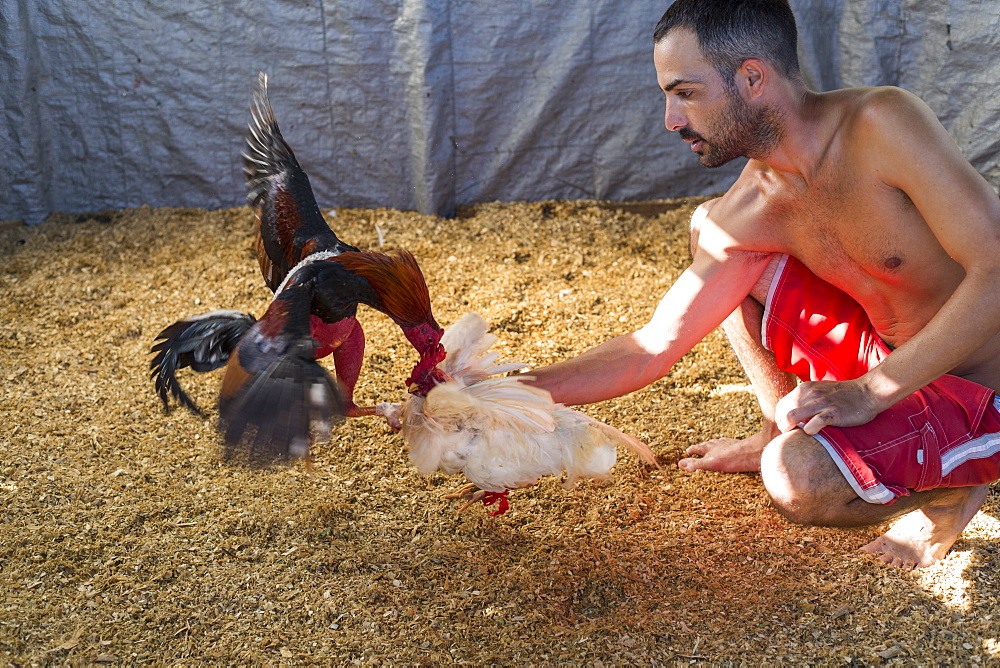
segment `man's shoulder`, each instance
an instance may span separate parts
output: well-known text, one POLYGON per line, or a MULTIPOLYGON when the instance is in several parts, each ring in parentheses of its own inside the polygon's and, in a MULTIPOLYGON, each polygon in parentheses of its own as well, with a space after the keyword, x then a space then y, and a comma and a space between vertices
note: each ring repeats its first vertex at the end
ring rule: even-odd
POLYGON ((774 243, 772 226, 768 222, 773 222, 774 214, 770 205, 751 176, 745 173, 723 196, 700 204, 691 219, 692 242, 716 254, 773 250, 774 243))
POLYGON ((832 93, 831 101, 840 106, 843 120, 843 127, 859 132, 871 131, 881 134, 888 132, 890 136, 910 124, 927 122, 930 111, 926 104, 916 95, 902 88, 891 86, 870 87, 843 89, 832 93))
POLYGON ((895 86, 872 86, 870 87, 856 87, 839 89, 820 94, 827 104, 838 105, 848 108, 866 109, 870 107, 920 104, 920 98, 903 88, 895 86))

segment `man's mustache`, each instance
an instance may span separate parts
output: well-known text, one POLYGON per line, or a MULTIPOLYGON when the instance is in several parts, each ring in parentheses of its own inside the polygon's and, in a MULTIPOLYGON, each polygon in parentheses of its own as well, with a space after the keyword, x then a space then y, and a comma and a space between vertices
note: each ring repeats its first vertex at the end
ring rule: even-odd
POLYGON ((698 133, 686 127, 677 130, 679 136, 684 140, 703 140, 703 137, 698 133))

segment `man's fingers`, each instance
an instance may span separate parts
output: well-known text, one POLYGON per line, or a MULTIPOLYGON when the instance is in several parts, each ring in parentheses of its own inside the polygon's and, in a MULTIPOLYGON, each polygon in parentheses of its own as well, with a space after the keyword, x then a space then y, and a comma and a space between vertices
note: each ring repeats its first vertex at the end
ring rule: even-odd
POLYGON ((783 433, 798 428, 802 429, 807 435, 813 435, 832 423, 820 414, 811 416, 807 416, 802 419, 797 421, 793 418, 786 416, 785 419, 778 423, 778 427, 783 433))
POLYGON ((802 383, 779 400, 776 405, 775 414, 775 423, 781 432, 787 432, 799 426, 801 420, 808 419, 813 416, 801 405, 804 399, 803 395, 808 387, 809 383, 802 383))
POLYGON ((777 415, 775 421, 778 428, 782 433, 788 432, 797 427, 801 423, 794 422, 786 415, 777 415))
POLYGON ((815 418, 818 414, 816 410, 805 407, 798 407, 776 415, 776 422, 779 428, 783 432, 787 432, 802 426, 815 418))
POLYGON ((829 408, 819 408, 811 406, 801 406, 776 416, 776 422, 781 432, 787 432, 800 427, 807 435, 813 435, 817 433, 823 428, 834 424, 834 418, 836 411, 829 408))
POLYGON ((855 381, 819 381, 801 383, 794 390, 778 401, 775 412, 775 423, 782 432, 787 432, 798 427, 803 429, 805 434, 814 435, 827 426, 847 427, 863 424, 869 421, 877 414, 855 381))
POLYGON ((831 424, 822 414, 814 416, 805 423, 802 427, 804 433, 811 436, 816 434, 825 427, 831 424))

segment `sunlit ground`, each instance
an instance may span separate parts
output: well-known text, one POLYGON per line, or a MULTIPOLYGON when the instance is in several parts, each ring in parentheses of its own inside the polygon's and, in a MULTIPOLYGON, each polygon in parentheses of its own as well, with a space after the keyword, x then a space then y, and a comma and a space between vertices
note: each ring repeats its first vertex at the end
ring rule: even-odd
MULTIPOLYGON (((976 552, 972 549, 960 549, 951 551, 948 557, 935 566, 917 571, 917 576, 922 587, 942 604, 957 613, 975 613, 976 609, 975 603, 976 593, 973 581, 973 571, 976 567, 976 552)), ((981 541, 994 542, 1000 539, 1000 521, 985 512, 979 512, 973 519, 965 530, 959 545, 970 543, 975 544, 981 541)), ((986 658, 1000 659, 1000 633, 997 637, 983 639, 981 651, 986 658)))
MULTIPOLYGON (((976 603, 977 593, 973 582, 974 571, 977 567, 977 555, 974 548, 954 550, 940 563, 932 567, 915 571, 919 584, 928 594, 955 613, 976 613, 976 603)), ((985 512, 978 512, 964 532, 958 546, 969 545, 974 546, 982 542, 994 543, 1000 540, 1000 520, 985 512)), ((980 651, 987 659, 1000 659, 1000 633, 995 637, 983 639, 980 651)), ((724 384, 711 389, 711 396, 718 396, 741 392, 753 392, 752 386, 748 384, 724 384)), ((964 649, 971 650, 976 648, 969 647, 964 649)))
POLYGON ((736 392, 743 392, 752 393, 754 388, 749 384, 724 384, 716 387, 710 391, 710 395, 714 397, 736 392))

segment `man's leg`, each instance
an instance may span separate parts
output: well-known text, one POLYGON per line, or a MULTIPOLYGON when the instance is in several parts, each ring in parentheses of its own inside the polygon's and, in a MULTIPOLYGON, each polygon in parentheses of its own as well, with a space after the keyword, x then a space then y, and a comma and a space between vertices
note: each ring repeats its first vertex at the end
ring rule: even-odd
POLYGON ((871 526, 900 516, 890 530, 861 549, 878 555, 880 560, 889 565, 909 569, 929 566, 943 558, 983 503, 988 492, 988 486, 933 489, 901 497, 889 505, 871 504, 858 497, 824 447, 815 439, 797 429, 777 437, 764 450, 761 461, 762 479, 775 507, 791 522, 819 526, 852 527, 871 526))
POLYGON ((689 472, 701 469, 728 472, 755 471, 760 469, 760 456, 767 443, 779 435, 774 420, 775 407, 778 401, 795 387, 796 379, 791 375, 779 369, 771 352, 764 348, 761 338, 761 329, 767 292, 780 258, 777 254, 771 261, 758 283, 739 308, 724 321, 723 328, 734 351, 753 387, 762 411, 762 430, 746 439, 720 437, 689 447, 685 453, 690 456, 679 461, 677 466, 689 472))

